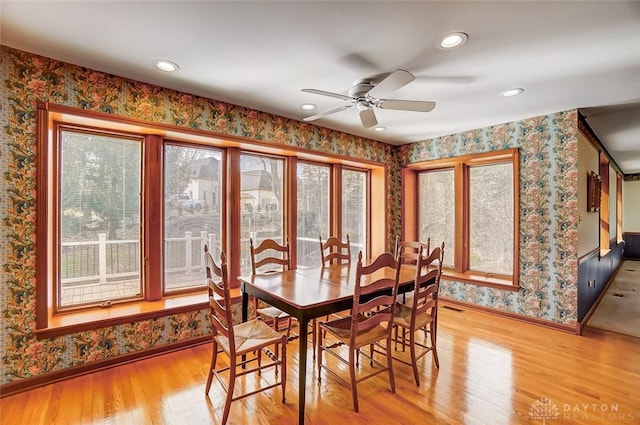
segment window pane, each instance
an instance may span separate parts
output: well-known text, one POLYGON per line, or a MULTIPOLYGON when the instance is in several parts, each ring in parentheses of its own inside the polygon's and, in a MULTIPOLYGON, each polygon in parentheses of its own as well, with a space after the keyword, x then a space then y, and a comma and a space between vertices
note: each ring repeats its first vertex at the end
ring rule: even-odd
POLYGON ((241 192, 240 197, 241 209, 241 274, 251 274, 249 239, 253 238, 255 245, 263 240, 269 238, 283 244, 283 217, 282 213, 283 197, 283 181, 284 159, 247 154, 241 154, 241 192))
POLYGON ((65 130, 61 131, 60 202, 59 277, 59 308, 85 304, 98 304, 107 301, 141 296, 140 263, 140 244, 141 142, 137 140, 65 130))
POLYGON ((367 179, 368 173, 364 171, 350 170, 343 170, 342 175, 342 239, 346 241, 346 234, 350 238, 352 259, 357 261, 358 253, 362 251, 364 258, 368 256, 366 249, 367 207, 368 203, 367 196, 367 179))
POLYGON ((165 149, 164 226, 164 283, 166 291, 205 286, 206 282, 203 278, 204 263, 203 248, 206 243, 215 259, 219 260, 221 245, 221 165, 222 153, 216 149, 185 147, 166 144, 165 149))
POLYGON ((330 168, 326 166, 300 163, 297 166, 297 259, 298 265, 307 266, 318 266, 321 262, 318 239, 321 234, 324 240, 329 236, 329 182, 330 168))
POLYGON ((470 167, 470 267, 473 270, 511 275, 513 271, 513 222, 514 218, 513 181, 512 163, 470 167))
POLYGON ((454 169, 431 171, 420 173, 418 177, 419 203, 419 240, 426 242, 430 237, 432 247, 439 246, 444 240, 445 250, 444 265, 453 267, 454 263, 455 242, 455 198, 454 169))

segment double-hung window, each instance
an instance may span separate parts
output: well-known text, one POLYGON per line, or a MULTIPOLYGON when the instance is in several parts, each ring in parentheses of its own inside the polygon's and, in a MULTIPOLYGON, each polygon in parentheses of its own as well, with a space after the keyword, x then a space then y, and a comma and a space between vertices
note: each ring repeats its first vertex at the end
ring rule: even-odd
POLYGON ((405 239, 431 240, 431 247, 445 243, 444 274, 452 279, 491 286, 506 287, 518 287, 518 245, 519 177, 518 150, 510 150, 436 160, 413 165, 404 172, 406 208, 414 208, 416 213, 408 216, 412 222, 405 225, 405 239))

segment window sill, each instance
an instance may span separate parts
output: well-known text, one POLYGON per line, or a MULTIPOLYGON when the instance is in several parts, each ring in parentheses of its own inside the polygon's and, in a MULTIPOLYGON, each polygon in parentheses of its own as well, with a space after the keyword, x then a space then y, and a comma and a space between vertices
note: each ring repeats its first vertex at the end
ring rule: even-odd
POLYGON ((599 256, 601 258, 603 258, 607 256, 611 251, 611 249, 600 249, 599 256))
MULTIPOLYGON (((41 339, 61 336, 79 332, 91 330, 118 325, 135 321, 147 320, 174 314, 208 308, 208 292, 202 292, 178 295, 151 302, 147 301, 140 301, 123 304, 117 304, 107 308, 103 308, 62 313, 50 316, 46 328, 36 330, 35 335, 41 339)), ((241 299, 241 293, 239 288, 233 288, 231 294, 233 301, 241 299)))
POLYGON ((476 285, 489 287, 497 289, 516 292, 520 289, 518 285, 513 282, 512 278, 493 276, 470 272, 462 273, 449 270, 442 270, 442 279, 449 280, 453 280, 476 285))

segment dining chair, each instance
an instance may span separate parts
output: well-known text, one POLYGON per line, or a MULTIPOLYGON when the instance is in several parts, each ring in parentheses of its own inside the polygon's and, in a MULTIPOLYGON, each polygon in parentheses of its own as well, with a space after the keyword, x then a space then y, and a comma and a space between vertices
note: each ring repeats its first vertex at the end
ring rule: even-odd
POLYGON ((320 252, 323 265, 338 264, 345 264, 351 262, 351 247, 348 233, 346 236, 346 242, 341 241, 340 239, 334 236, 329 236, 327 240, 323 242, 322 236, 319 236, 320 252))
MULTIPOLYGON (((319 237, 319 243, 321 256, 322 266, 328 266, 334 264, 351 264, 351 247, 348 233, 346 236, 346 242, 344 242, 335 236, 329 236, 326 241, 323 242, 321 234, 319 237)), ((344 313, 340 312, 325 316, 325 321, 329 321, 330 317, 339 318, 344 316, 344 313)), ((315 360, 316 340, 316 335, 318 330, 314 320, 312 323, 316 330, 316 334, 313 335, 314 353, 314 358, 315 360)))
MULTIPOLYGON (((418 241, 402 241, 397 234, 395 244, 395 255, 397 260, 402 264, 416 265, 419 255, 419 251, 422 246, 426 255, 430 250, 430 238, 427 238, 427 242, 425 243, 418 241)), ((412 293, 402 293, 402 303, 407 304, 412 303, 412 293)), ((397 341, 396 343, 396 350, 397 348, 397 341)))
POLYGON ((226 392, 226 397, 222 417, 222 425, 226 424, 232 402, 281 385, 282 403, 286 401, 286 337, 270 327, 262 321, 257 319, 233 325, 232 308, 225 251, 221 251, 221 267, 216 265, 208 250, 205 254, 207 285, 212 294, 209 298, 213 340, 212 358, 205 390, 205 394, 209 393, 214 375, 226 392), (253 392, 247 388, 244 381, 241 386, 241 394, 234 396, 236 378, 248 374, 258 375, 254 381, 257 387, 253 392), (261 375, 262 370, 274 367, 275 375, 272 383, 267 382, 261 375), (222 362, 222 366, 217 366, 219 352, 223 352, 229 357, 228 366, 224 366, 228 362, 222 362), (263 351, 269 359, 267 363, 262 361, 263 351), (223 378, 223 374, 228 376, 227 383, 223 378), (282 369, 278 380, 279 368, 282 369))
MULTIPOLYGON (((256 246, 254 246, 253 238, 250 238, 250 253, 252 272, 253 275, 271 273, 290 269, 290 250, 288 242, 281 244, 272 239, 266 239, 256 246)), ((280 331, 280 323, 286 322, 286 335, 289 339, 291 330, 291 316, 279 309, 259 301, 255 298, 255 307, 257 317, 266 322, 271 324, 276 331, 280 331)))
POLYGON ((436 368, 439 368, 439 363, 436 346, 437 336, 437 323, 438 293, 444 254, 444 241, 440 247, 436 247, 429 253, 425 252, 424 247, 420 247, 417 261, 413 295, 411 305, 397 303, 395 308, 393 321, 394 341, 402 343, 403 351, 408 345, 410 352, 411 361, 409 362, 397 357, 393 359, 412 366, 416 385, 420 386, 417 362, 429 352, 433 352, 433 357, 436 368), (420 330, 424 331, 424 338, 430 337, 430 346, 427 341, 423 343, 416 340, 416 333, 420 330), (401 336, 399 336, 399 330, 401 330, 401 336))
POLYGON ((353 303, 350 316, 326 322, 320 322, 319 327, 324 331, 318 333, 318 382, 321 383, 321 372, 324 370, 351 389, 354 411, 358 411, 357 383, 387 371, 391 390, 395 393, 391 345, 392 337, 391 333, 394 308, 395 308, 400 269, 399 264, 391 253, 382 253, 368 266, 362 265, 362 252, 359 252, 356 270, 353 303), (330 354, 340 362, 349 366, 349 380, 343 378, 339 373, 323 363, 323 353, 330 354), (369 357, 371 369, 367 370, 363 369, 356 374, 357 362, 359 354, 369 357), (387 364, 381 363, 374 358, 375 353, 385 355, 387 364), (367 346, 371 347, 369 355, 360 349, 367 346), (343 346, 348 347, 348 359, 344 355, 343 346), (330 340, 324 336, 331 336, 330 340))
POLYGON ((430 249, 430 238, 428 238, 426 243, 421 242, 417 241, 402 241, 399 235, 396 236, 395 249, 395 254, 396 258, 403 264, 417 264, 419 254, 419 250, 421 247, 424 248, 425 253, 429 253, 430 249))

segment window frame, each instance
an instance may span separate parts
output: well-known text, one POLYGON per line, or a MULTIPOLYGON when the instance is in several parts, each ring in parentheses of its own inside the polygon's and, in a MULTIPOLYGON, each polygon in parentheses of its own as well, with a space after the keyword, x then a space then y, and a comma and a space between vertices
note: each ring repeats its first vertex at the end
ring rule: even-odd
MULTIPOLYGON (((285 237, 295 238, 296 206, 294 169, 297 161, 309 161, 332 166, 335 173, 339 173, 343 166, 365 171, 380 183, 374 197, 376 210, 372 212, 372 196, 368 187, 368 232, 372 232, 371 216, 375 222, 375 232, 367 235, 368 249, 382 252, 386 246, 387 204, 386 196, 388 164, 371 160, 351 158, 343 155, 315 151, 303 148, 247 139, 239 136, 220 135, 208 130, 192 129, 169 124, 158 123, 46 102, 37 102, 37 153, 36 198, 45 201, 36 203, 35 265, 36 327, 34 334, 39 338, 47 338, 165 316, 206 309, 208 304, 206 288, 178 293, 164 294, 163 276, 164 272, 164 231, 158 232, 164 226, 164 148, 166 144, 199 147, 212 147, 223 151, 222 172, 222 245, 227 252, 239 252, 240 241, 228 236, 240 233, 240 183, 239 162, 241 153, 276 156, 285 159, 284 184, 283 189, 287 194, 283 221, 285 237), (81 308, 73 311, 57 312, 53 309, 53 270, 50 249, 58 240, 51 230, 57 207, 51 182, 58 171, 52 165, 53 126, 55 122, 113 133, 124 133, 143 138, 142 201, 142 269, 144 299, 99 307, 81 308)), ((230 277, 239 275, 240 257, 229 261, 230 277)), ((239 282, 232 278, 232 296, 240 296, 239 282)))
POLYGON ((520 202, 520 195, 519 150, 515 148, 426 161, 407 165, 402 171, 402 186, 403 200, 407 203, 403 208, 403 219, 402 238, 406 240, 417 240, 419 233, 419 217, 418 212, 419 198, 418 175, 422 172, 450 169, 454 169, 455 213, 455 252, 448 255, 454 255, 454 267, 443 267, 443 276, 447 279, 483 286, 515 291, 519 290, 520 202), (511 163, 513 172, 513 271, 512 275, 496 273, 475 271, 470 268, 470 248, 469 244, 470 222, 469 171, 472 166, 490 165, 500 163, 511 163))
POLYGON ((609 159, 601 150, 599 153, 599 172, 601 180, 599 218, 599 253, 600 257, 604 257, 610 253, 610 224, 611 220, 610 213, 610 192, 609 163, 609 159))
MULTIPOLYGON (((52 152, 52 161, 51 166, 53 174, 51 181, 52 193, 57 195, 51 197, 52 212, 53 212, 49 226, 51 232, 55 234, 55 243, 51 244, 52 278, 52 297, 54 301, 52 307, 54 314, 69 311, 108 306, 112 303, 123 303, 137 300, 141 300, 145 298, 142 254, 143 250, 142 245, 144 235, 141 228, 139 236, 140 256, 140 272, 140 295, 136 297, 123 297, 114 301, 108 300, 95 303, 78 304, 65 307, 61 306, 62 300, 60 276, 61 264, 61 246, 60 242, 62 227, 62 218, 60 212, 62 196, 62 178, 60 172, 62 165, 62 147, 63 139, 62 135, 64 131, 136 141, 140 143, 141 156, 140 161, 140 190, 144 187, 145 179, 143 161, 145 145, 145 137, 138 134, 114 130, 107 130, 74 124, 70 124, 54 120, 53 125, 51 148, 52 152)), ((143 210, 143 200, 141 196, 139 209, 143 210)))

